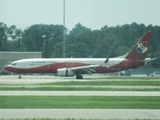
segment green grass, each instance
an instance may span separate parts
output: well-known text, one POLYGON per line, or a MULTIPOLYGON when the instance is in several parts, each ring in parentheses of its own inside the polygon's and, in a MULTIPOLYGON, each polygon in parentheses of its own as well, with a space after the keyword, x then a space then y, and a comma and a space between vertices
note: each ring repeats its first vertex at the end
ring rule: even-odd
POLYGON ((160 91, 160 88, 108 88, 110 87, 106 88, 102 88, 98 87, 99 88, 89 87, 32 87, 34 88, 26 87, 2 87, 1 86, 0 91, 160 91))
MULTIPOLYGON (((28 118, 24 119, 6 119, 9 120, 102 120, 100 119, 81 119, 69 118, 63 119, 59 119, 45 118, 35 118, 31 119, 28 118)), ((115 120, 115 119, 109 119, 111 120, 115 120)), ((6 120, 4 119, 0 119, 1 120, 6 120)), ((117 118, 116 120, 119 120, 117 118)), ((135 119, 138 120, 140 119, 135 119)), ((147 120, 149 120, 148 118, 147 120)), ((144 118, 144 120, 145 120, 145 119, 144 118)))
MULTIPOLYGON (((101 119, 81 119, 83 118, 77 119, 73 118, 59 119, 45 118, 34 118, 32 119, 26 118, 24 119, 10 119, 13 120, 103 120, 101 119)), ((140 119, 136 118, 138 119, 127 119, 130 120, 152 120, 154 119, 140 119)), ((105 119, 108 120, 123 120, 121 119, 105 119)), ((4 119, 0 119, 1 120, 6 120, 4 119)), ((160 119, 156 119, 154 120, 159 120, 160 119)), ((8 120, 8 119, 7 118, 7 120, 8 120)))
POLYGON ((83 86, 88 85, 99 86, 112 85, 127 86, 129 85, 134 86, 160 86, 160 81, 147 81, 143 80, 145 81, 138 80, 140 81, 135 80, 137 81, 132 80, 132 81, 127 80, 123 81, 114 81, 116 80, 109 81, 105 80, 107 81, 102 80, 104 81, 100 81, 96 80, 98 81, 73 81, 59 82, 55 82, 49 83, 39 84, 42 85, 64 85, 62 86, 67 85, 85 85, 83 86))
POLYGON ((152 80, 154 79, 157 80, 155 79, 160 80, 160 76, 153 76, 155 77, 151 76, 101 76, 97 78, 98 77, 92 77, 94 78, 90 77, 92 78, 85 78, 85 75, 84 77, 85 81, 87 79, 87 80, 91 80, 104 79, 108 80, 115 79, 123 79, 121 80, 126 79, 135 79, 144 80, 142 79, 147 80, 145 79, 149 80, 153 79, 152 80))
POLYGON ((154 96, 155 97, 147 96, 142 96, 144 97, 136 96, 92 96, 0 96, 0 109, 7 108, 7 109, 12 108, 18 109, 25 108, 59 108, 61 109, 66 108, 70 109, 74 108, 97 109, 123 109, 160 109, 160 97, 154 96))
POLYGON ((30 85, 1 85, 0 90, 0 91, 7 90, 21 90, 25 91, 25 90, 44 91, 160 91, 160 87, 159 89, 160 84, 160 80, 156 78, 159 78, 160 77, 107 77, 109 78, 105 80, 99 79, 101 80, 97 80, 89 81, 91 80, 85 81, 78 80, 72 81, 62 81, 58 82, 46 83, 30 85), (119 86, 122 88, 114 87, 114 88, 111 86, 119 86), (137 88, 129 87, 130 86, 137 86, 137 88), (112 79, 114 78, 122 78, 120 79, 112 79), (147 88, 141 87, 139 86, 144 86, 147 88), (148 86, 154 86, 153 88, 148 86), (124 88, 122 87, 123 85, 124 87, 124 88), (128 87, 128 88, 125 87, 129 86, 128 87), (141 78, 143 79, 138 79, 141 78))

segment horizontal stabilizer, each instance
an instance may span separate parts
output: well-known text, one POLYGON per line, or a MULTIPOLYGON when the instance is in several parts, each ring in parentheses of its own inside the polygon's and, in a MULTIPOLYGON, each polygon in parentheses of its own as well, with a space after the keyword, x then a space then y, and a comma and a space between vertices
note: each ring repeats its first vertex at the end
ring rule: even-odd
POLYGON ((158 58, 147 58, 143 60, 138 60, 138 62, 145 62, 145 65, 149 62, 154 60, 158 58))
POLYGON ((157 58, 154 58, 150 59, 152 58, 147 59, 147 58, 143 61, 145 61, 145 65, 149 62, 155 60, 157 58))

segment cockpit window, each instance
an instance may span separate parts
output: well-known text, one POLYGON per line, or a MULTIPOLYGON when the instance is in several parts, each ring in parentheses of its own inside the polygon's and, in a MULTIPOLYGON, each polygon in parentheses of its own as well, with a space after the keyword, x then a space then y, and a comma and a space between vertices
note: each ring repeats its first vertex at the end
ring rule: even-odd
POLYGON ((17 63, 13 63, 10 65, 14 65, 12 66, 17 65, 17 63))

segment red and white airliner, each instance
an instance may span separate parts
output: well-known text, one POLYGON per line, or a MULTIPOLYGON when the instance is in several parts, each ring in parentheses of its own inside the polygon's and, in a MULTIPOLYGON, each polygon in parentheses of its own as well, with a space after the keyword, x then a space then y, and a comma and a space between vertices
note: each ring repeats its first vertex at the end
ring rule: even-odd
MULTIPOLYGON (((106 57, 108 58, 40 58, 28 59, 24 59, 12 62, 12 63, 6 66, 5 65, 5 70, 21 74, 22 73, 53 73, 54 75, 64 77, 64 76, 71 77, 76 75, 77 80, 78 79, 83 79, 83 78, 82 74, 101 73, 107 73, 121 71, 134 68, 137 68, 144 65, 150 61, 154 60, 156 58, 150 59, 152 58, 146 58, 148 52, 148 48, 151 40, 152 32, 147 32, 136 44, 131 50, 129 53, 122 57, 112 58, 106 57)), ((21 76, 18 77, 21 78, 21 76)))

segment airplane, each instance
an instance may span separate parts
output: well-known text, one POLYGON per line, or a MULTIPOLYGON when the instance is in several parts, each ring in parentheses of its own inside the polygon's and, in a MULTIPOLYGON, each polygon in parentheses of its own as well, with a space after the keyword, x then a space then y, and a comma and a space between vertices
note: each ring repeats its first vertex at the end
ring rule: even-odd
MULTIPOLYGON (((19 73, 19 74, 24 73, 52 73, 56 76, 65 77, 71 77, 76 76, 76 79, 83 79, 82 73, 83 74, 102 73, 108 73, 122 71, 129 69, 134 69, 144 65, 153 60, 157 58, 146 58, 147 56, 148 50, 150 43, 152 32, 148 31, 150 32, 146 32, 143 36, 127 54, 121 57, 111 58, 109 56, 106 58, 40 58, 24 59, 15 61, 8 65, 4 67, 4 69, 10 72, 19 73)), ((20 74, 19 76, 19 80, 21 78, 20 74)))

